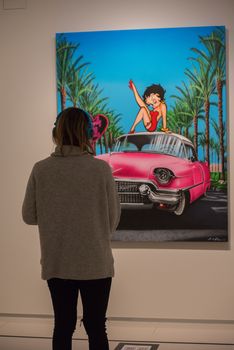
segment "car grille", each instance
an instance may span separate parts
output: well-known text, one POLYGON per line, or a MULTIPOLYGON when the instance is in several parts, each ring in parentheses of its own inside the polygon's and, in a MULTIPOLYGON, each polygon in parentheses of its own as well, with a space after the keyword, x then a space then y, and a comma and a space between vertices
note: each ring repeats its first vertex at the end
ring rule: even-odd
MULTIPOLYGON (((142 196, 139 191, 139 187, 145 182, 140 182, 122 181, 116 180, 116 188, 119 195, 120 201, 123 204, 135 204, 139 203, 140 204, 144 204, 151 203, 147 197, 146 196, 142 196)), ((151 184, 148 185, 151 187, 155 190, 154 186, 151 184)))

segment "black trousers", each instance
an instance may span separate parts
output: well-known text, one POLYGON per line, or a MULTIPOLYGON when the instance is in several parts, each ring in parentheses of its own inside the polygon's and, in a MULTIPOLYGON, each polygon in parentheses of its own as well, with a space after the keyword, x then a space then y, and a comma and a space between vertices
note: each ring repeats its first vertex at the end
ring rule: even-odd
POLYGON ((67 280, 54 278, 47 281, 51 296, 54 310, 54 314, 55 320, 53 338, 53 350, 72 350, 72 336, 76 327, 77 319, 77 305, 79 292, 80 292, 83 309, 83 323, 88 336, 89 344, 89 350, 109 350, 108 340, 107 336, 105 323, 106 319, 106 315, 112 279, 110 278, 91 280, 67 280))

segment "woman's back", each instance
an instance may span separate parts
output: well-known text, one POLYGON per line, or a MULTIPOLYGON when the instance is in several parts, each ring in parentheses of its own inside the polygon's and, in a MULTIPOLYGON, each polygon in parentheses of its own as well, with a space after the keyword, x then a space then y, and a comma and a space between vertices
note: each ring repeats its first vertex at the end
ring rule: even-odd
POLYGON ((29 224, 38 224, 40 236, 41 250, 42 278, 47 280, 53 277, 72 279, 96 279, 114 276, 113 259, 110 244, 110 238, 112 233, 116 228, 120 216, 119 204, 110 167, 103 161, 95 158, 87 152, 82 152, 79 147, 63 146, 62 150, 57 146, 55 152, 49 157, 36 163, 33 168, 28 184, 23 209, 24 220, 29 224), (34 203, 34 195, 36 200, 36 207, 34 210, 31 204, 34 203))

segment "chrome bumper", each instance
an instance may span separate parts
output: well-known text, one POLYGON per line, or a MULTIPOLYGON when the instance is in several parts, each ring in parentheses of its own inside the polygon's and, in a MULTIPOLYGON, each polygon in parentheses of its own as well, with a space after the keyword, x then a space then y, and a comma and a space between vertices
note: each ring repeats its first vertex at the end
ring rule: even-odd
POLYGON ((153 192, 147 184, 143 184, 139 187, 139 191, 142 196, 146 196, 152 203, 159 203, 163 204, 174 205, 178 204, 179 201, 181 197, 181 190, 157 190, 157 192, 153 192))

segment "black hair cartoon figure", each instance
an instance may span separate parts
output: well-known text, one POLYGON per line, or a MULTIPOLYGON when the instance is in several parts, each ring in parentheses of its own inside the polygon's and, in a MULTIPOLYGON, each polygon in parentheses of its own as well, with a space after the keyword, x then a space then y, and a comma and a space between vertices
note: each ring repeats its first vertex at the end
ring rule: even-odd
POLYGON ((167 123, 166 116, 167 109, 166 104, 164 100, 164 95, 166 91, 164 89, 160 84, 158 85, 154 84, 146 88, 142 99, 139 94, 132 80, 129 80, 129 88, 133 91, 136 101, 140 108, 140 109, 131 128, 130 133, 134 133, 136 125, 142 121, 143 121, 146 130, 150 132, 154 132, 157 128, 158 121, 162 118, 163 128, 162 126, 161 131, 170 132, 166 124, 167 123), (152 110, 149 109, 148 106, 152 106, 152 110))

